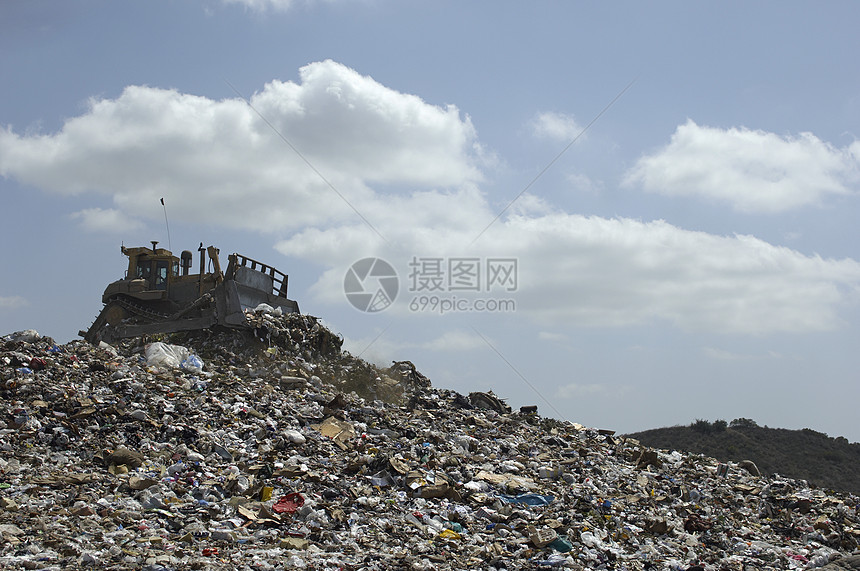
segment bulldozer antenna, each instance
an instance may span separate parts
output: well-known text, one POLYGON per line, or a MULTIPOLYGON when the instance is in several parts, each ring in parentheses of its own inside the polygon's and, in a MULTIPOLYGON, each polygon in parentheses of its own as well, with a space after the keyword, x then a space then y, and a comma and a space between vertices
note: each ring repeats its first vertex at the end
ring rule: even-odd
POLYGON ((163 196, 160 201, 163 208, 167 232, 168 242, 168 250, 172 251, 172 248, 170 236, 169 226, 166 208, 165 202, 163 196))

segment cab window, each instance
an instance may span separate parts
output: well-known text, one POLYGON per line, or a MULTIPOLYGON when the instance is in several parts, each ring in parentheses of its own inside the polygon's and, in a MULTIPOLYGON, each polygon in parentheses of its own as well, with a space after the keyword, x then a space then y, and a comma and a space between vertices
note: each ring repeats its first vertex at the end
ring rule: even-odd
POLYGON ((149 279, 151 274, 151 264, 149 260, 139 261, 137 264, 135 278, 149 279))
POLYGON ((156 261, 156 272, 154 289, 159 290, 167 290, 167 283, 169 263, 167 260, 156 261))

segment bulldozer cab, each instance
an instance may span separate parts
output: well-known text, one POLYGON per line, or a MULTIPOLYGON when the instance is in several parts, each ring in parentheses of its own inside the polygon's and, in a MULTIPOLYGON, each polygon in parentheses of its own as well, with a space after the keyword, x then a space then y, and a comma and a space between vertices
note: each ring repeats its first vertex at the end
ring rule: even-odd
POLYGON ((144 290, 167 291, 172 278, 179 277, 179 259, 171 254, 168 250, 156 248, 157 243, 153 243, 153 249, 143 247, 135 248, 122 248, 122 253, 129 257, 129 267, 126 275, 127 279, 141 279, 145 281, 144 290))

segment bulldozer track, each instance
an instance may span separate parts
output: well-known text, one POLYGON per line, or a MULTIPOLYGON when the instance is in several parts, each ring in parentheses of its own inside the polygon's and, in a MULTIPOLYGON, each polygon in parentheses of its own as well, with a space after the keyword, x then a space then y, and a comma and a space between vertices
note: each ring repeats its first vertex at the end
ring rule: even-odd
POLYGON ((102 331, 107 324, 107 315, 111 308, 117 306, 121 307, 129 314, 124 319, 131 317, 139 317, 154 322, 167 320, 170 315, 154 311, 140 305, 123 295, 119 295, 109 300, 104 306, 102 310, 97 316, 84 336, 89 341, 95 343, 102 338, 102 331))
POLYGON ((108 301, 107 307, 113 304, 119 305, 133 314, 137 316, 143 317, 152 321, 160 321, 165 320, 171 317, 172 315, 154 311, 134 302, 130 298, 120 295, 108 301))

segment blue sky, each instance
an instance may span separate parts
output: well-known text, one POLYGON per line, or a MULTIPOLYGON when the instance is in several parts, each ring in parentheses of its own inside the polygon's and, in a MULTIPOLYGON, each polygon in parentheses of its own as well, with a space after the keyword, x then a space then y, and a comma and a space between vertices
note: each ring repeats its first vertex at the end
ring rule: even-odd
POLYGON ((102 289, 125 271, 119 245, 146 245, 153 239, 177 252, 205 243, 269 262, 290 275, 291 296, 345 337, 347 349, 381 364, 408 358, 438 386, 465 392, 492 389, 515 407, 537 403, 542 414, 623 432, 709 419, 751 418, 773 427, 810 428, 860 441, 856 421, 860 275, 857 246, 860 108, 856 3, 600 3, 439 2, 234 0, 129 2, 30 0, 0 4, 0 185, 4 272, 0 273, 0 325, 3 333, 29 328, 68 342, 98 314, 102 289), (437 291, 411 291, 410 263, 478 261, 484 272, 489 259, 516 259, 516 289, 487 288, 485 272, 480 292, 455 290, 445 273, 437 291), (355 310, 344 296, 343 279, 352 263, 367 256, 385 259, 397 269, 401 290, 389 308, 372 314, 355 310), (516 304, 511 311, 415 311, 436 299, 516 304), (160 201, 164 197, 170 225, 169 239, 160 201))

